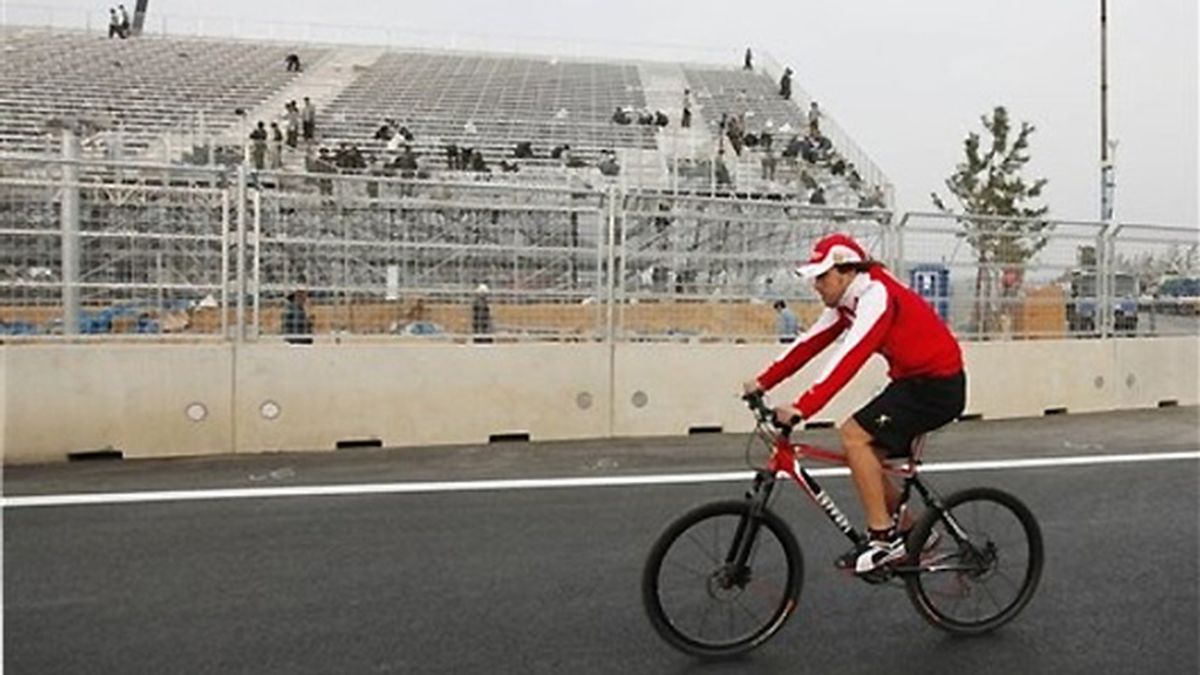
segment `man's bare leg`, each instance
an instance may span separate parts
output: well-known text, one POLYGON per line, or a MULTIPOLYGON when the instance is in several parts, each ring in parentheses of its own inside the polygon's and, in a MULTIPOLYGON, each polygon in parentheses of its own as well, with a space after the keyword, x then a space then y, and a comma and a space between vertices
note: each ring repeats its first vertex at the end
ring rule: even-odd
POLYGON ((893 526, 888 505, 898 502, 899 493, 896 487, 884 476, 881 462, 871 442, 873 437, 853 419, 849 418, 840 429, 841 440, 856 488, 865 511, 868 529, 877 530, 886 530, 893 526))

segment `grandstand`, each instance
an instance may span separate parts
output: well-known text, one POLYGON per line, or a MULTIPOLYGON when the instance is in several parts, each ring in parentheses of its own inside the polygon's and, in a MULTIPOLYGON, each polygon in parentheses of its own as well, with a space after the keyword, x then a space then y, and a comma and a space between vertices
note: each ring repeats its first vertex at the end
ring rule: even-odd
MULTIPOLYGON (((879 214, 859 210, 867 190, 885 187, 882 173, 833 171, 840 158, 865 156, 846 139, 821 159, 786 158, 774 178, 760 175, 758 150, 730 158, 730 181, 717 181, 722 113, 745 114, 749 132, 776 131, 780 143, 807 126, 799 103, 780 99, 768 74, 708 65, 163 37, 111 41, 94 32, 7 28, 0 83, 0 215, 6 246, 0 257, 1 322, 38 322, 59 302, 63 286, 77 289, 83 313, 120 306, 163 308, 204 302, 229 307, 233 279, 251 295, 254 327, 292 287, 309 287, 325 326, 382 333, 396 320, 396 310, 365 327, 347 307, 381 307, 398 298, 421 297, 444 312, 462 302, 480 281, 491 284, 497 303, 546 307, 541 320, 502 307, 497 315, 521 317, 522 331, 598 330, 596 310, 548 311, 553 306, 591 304, 619 292, 632 302, 751 299, 822 232, 837 227, 877 238, 879 214), (286 150, 282 169, 240 172, 220 159, 246 164, 247 127, 282 117, 282 102, 308 97, 317 105, 317 142, 286 150), (402 150, 373 137, 385 118, 409 129, 421 171, 400 171, 391 163, 402 150), (445 146, 471 147, 486 159, 490 172, 447 167, 445 146), (365 167, 321 166, 314 162, 319 148, 360 151, 365 167), (617 124, 611 119, 616 108, 665 112, 669 125, 617 124), (61 123, 81 134, 83 165, 59 159, 61 123), (677 128, 683 89, 694 90, 694 129, 677 128), (619 175, 603 174, 596 163, 607 152, 620 163, 619 175), (819 185, 828 196, 829 208, 808 206, 808 193, 819 185), (305 71, 288 72, 283 57, 299 53, 305 71), (573 164, 549 155, 559 145, 571 145, 573 164), (534 157, 515 158, 513 148, 530 142, 534 157), (615 236, 623 250, 605 260, 615 236), (75 234, 61 234, 69 218, 75 234)), ((758 307, 743 322, 695 318, 703 332, 718 324, 743 333, 771 323, 758 307)), ((673 321, 671 330, 690 330, 684 321, 673 321)), ((213 320, 192 323, 223 331, 213 320)))
MULTIPOLYGON (((0 151, 55 152, 60 147, 53 128, 54 121, 82 119, 87 132, 83 152, 130 159, 180 160, 179 148, 159 142, 173 133, 195 130, 224 144, 241 145, 247 132, 235 112, 245 110, 248 123, 281 118, 282 102, 309 95, 312 80, 325 77, 312 96, 317 103, 321 145, 333 148, 349 143, 381 164, 395 157, 372 135, 384 119, 394 119, 414 133, 413 145, 425 169, 444 169, 444 147, 450 144, 479 150, 493 167, 504 158, 521 167, 562 168, 549 155, 554 146, 568 145, 581 164, 594 167, 602 151, 617 152, 625 164, 645 164, 664 175, 626 171, 625 187, 681 186, 677 160, 712 163, 719 141, 717 122, 723 113, 744 113, 748 132, 776 131, 780 145, 806 128, 804 110, 774 94, 774 81, 763 73, 694 64, 656 64, 454 52, 383 50, 353 67, 321 68, 355 47, 169 37, 110 40, 95 32, 9 28, 4 33, 6 69, 0 75, 0 151), (707 125, 692 134, 686 149, 678 142, 678 101, 685 87, 696 92, 695 116, 707 125), (617 108, 665 110, 673 121, 669 127, 613 124, 611 116, 617 108), (642 71, 666 65, 676 73, 648 88, 642 71), (296 52, 307 66, 303 74, 283 68, 284 55, 296 52), (531 142, 534 158, 511 158, 516 142, 531 142)), ((862 184, 851 185, 818 167, 801 167, 790 161, 777 182, 758 179, 757 155, 732 168, 735 181, 721 190, 792 193, 821 185, 837 205, 854 205, 868 189, 886 183, 885 177, 864 171, 862 184), (806 169, 812 179, 800 184, 799 173, 806 169)), ((683 187, 693 190, 717 187, 711 168, 696 181, 682 180, 683 187)), ((856 147, 834 148, 845 158, 863 154, 856 147)), ((297 155, 286 166, 302 170, 306 155, 297 155)))
POLYGON ((162 39, 106 40, 96 34, 8 28, 4 33, 4 66, 0 73, 0 151, 33 152, 56 151, 60 145, 47 125, 57 120, 83 119, 96 133, 84 143, 114 156, 135 157, 145 152, 165 133, 193 125, 201 118, 211 130, 237 126, 236 109, 252 109, 299 76, 282 68, 284 56, 294 51, 310 62, 324 56, 326 49, 245 42, 176 38, 162 39), (121 148, 112 147, 119 138, 121 148))

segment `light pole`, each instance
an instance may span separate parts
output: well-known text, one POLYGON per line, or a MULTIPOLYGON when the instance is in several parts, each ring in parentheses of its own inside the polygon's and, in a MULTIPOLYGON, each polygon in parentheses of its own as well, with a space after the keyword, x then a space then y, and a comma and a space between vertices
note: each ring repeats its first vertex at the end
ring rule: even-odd
POLYGON ((1114 193, 1115 189, 1114 168, 1114 160, 1110 155, 1110 147, 1115 150, 1115 141, 1110 143, 1108 136, 1107 96, 1108 92, 1107 71, 1107 0, 1100 0, 1100 33, 1101 37, 1100 54, 1100 126, 1101 200, 1100 219, 1106 222, 1112 220, 1114 212, 1114 193))

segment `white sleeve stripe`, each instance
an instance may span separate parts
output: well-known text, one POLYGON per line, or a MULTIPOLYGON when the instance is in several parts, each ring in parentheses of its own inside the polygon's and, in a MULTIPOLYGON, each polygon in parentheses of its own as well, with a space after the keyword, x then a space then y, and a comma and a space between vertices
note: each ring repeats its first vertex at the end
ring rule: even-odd
POLYGON ((839 314, 835 309, 825 308, 817 321, 794 340, 776 357, 775 362, 781 361, 797 347, 812 340, 816 336, 828 330, 836 325, 840 318, 839 314))
POLYGON ((878 281, 872 281, 860 298, 855 311, 856 318, 846 333, 843 341, 838 347, 824 369, 814 382, 813 387, 827 380, 848 354, 857 347, 880 320, 887 309, 888 295, 886 287, 878 281))

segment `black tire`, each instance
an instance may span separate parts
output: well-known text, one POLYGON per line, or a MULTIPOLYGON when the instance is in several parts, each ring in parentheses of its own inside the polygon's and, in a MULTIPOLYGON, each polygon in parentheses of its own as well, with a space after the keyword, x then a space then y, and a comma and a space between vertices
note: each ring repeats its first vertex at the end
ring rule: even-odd
POLYGON ((729 500, 700 505, 672 522, 653 545, 644 568, 642 583, 643 603, 651 623, 658 634, 671 645, 687 654, 707 658, 735 657, 753 649, 775 635, 796 608, 803 579, 803 563, 800 549, 791 530, 779 516, 765 508, 758 519, 751 555, 743 571, 735 571, 725 562, 740 524, 750 518, 751 504, 747 501, 729 500), (713 631, 707 631, 710 615, 715 615, 713 631), (749 624, 739 629, 739 623, 749 624))
POLYGON ((993 631, 1016 617, 1032 598, 1039 583, 1044 562, 1044 549, 1040 528, 1032 512, 1017 497, 993 488, 972 488, 950 495, 945 501, 944 510, 929 510, 914 528, 907 543, 908 551, 920 551, 919 560, 909 561, 915 569, 905 576, 908 594, 919 613, 935 627, 957 635, 977 635, 993 631), (968 542, 961 542, 951 533, 946 520, 947 511, 968 536, 968 542), (922 550, 935 527, 940 537, 928 551, 922 550), (974 613, 960 611, 965 603, 979 610, 974 613))

